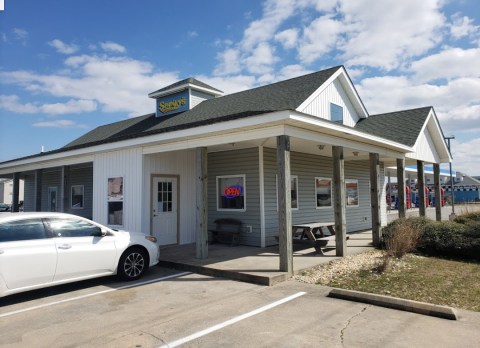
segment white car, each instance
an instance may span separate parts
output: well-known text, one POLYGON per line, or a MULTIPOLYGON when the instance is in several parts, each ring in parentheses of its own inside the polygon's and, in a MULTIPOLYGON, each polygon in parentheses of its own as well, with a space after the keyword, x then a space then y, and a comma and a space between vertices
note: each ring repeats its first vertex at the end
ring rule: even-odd
POLYGON ((0 213, 0 297, 29 290, 98 277, 116 274, 123 280, 134 280, 140 278, 149 267, 158 263, 159 249, 153 236, 114 230, 84 218, 74 215, 59 213, 37 212, 39 213, 0 213))

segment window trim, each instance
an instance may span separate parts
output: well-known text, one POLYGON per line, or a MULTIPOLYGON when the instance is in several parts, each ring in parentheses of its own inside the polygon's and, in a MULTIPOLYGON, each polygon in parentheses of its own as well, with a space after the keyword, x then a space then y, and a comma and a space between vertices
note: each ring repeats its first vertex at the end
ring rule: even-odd
POLYGON ((314 200, 315 208, 318 209, 329 209, 333 208, 333 182, 332 178, 324 177, 315 177, 314 182, 314 200), (330 183, 330 205, 326 206, 318 206, 317 197, 317 180, 328 180, 330 183))
POLYGON ((84 209, 85 207, 85 190, 84 185, 73 185, 71 186, 71 190, 70 201, 71 209, 84 209), (81 206, 79 207, 75 207, 73 203, 73 193, 75 187, 81 187, 81 192, 82 192, 81 196, 82 196, 81 206))
POLYGON ((216 176, 216 199, 217 203, 216 205, 217 211, 239 212, 246 212, 247 206, 246 182, 246 175, 244 174, 238 174, 236 175, 224 175, 216 176), (219 181, 220 179, 224 179, 227 178, 242 178, 243 182, 243 209, 221 208, 220 207, 220 202, 219 198, 220 194, 219 189, 219 181))

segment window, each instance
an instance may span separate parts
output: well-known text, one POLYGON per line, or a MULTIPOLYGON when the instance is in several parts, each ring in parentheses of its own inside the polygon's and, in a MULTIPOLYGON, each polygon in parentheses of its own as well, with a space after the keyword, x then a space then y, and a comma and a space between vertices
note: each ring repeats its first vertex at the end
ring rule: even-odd
POLYGON ((82 185, 72 185, 71 190, 71 208, 74 209, 83 209, 84 207, 84 186, 82 185))
POLYGON ((332 181, 330 178, 326 178, 316 177, 315 180, 315 191, 316 207, 321 208, 332 207, 332 181))
POLYGON ((335 122, 342 123, 343 125, 343 107, 340 106, 332 103, 330 103, 330 119, 335 122))
POLYGON ((86 221, 79 219, 55 219, 51 218, 53 219, 48 219, 48 223, 52 233, 54 237, 83 237, 98 236, 98 237, 102 235, 101 228, 86 221))
POLYGON ((245 182, 245 175, 235 175, 233 176, 217 176, 217 210, 246 211, 246 204, 245 197, 246 199, 245 182))
POLYGON ((108 179, 108 191, 107 195, 108 207, 108 224, 110 225, 123 226, 123 214, 124 182, 123 177, 113 177, 108 179))
POLYGON ((349 206, 358 206, 359 204, 358 180, 352 179, 347 179, 345 180, 346 190, 346 194, 345 192, 346 200, 346 205, 349 206))
POLYGON ((42 239, 46 238, 44 225, 41 219, 29 219, 25 220, 21 220, 5 222, 0 225, 0 243, 3 242, 20 241, 27 240, 42 239))
POLYGON ((57 210, 57 187, 49 187, 48 190, 48 211, 52 212, 56 212, 57 210))
POLYGON ((157 194, 157 212, 169 212, 173 211, 173 187, 172 182, 164 182, 160 181, 159 183, 158 181, 157 194))

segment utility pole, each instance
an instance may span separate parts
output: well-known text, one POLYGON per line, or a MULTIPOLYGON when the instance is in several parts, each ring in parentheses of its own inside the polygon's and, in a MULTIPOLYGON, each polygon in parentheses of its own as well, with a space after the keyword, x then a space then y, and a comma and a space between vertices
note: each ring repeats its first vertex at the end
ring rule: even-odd
MULTIPOLYGON (((454 187, 452 171, 452 162, 449 163, 450 175, 451 195, 452 212, 449 217, 449 220, 453 220, 456 216, 454 206, 454 187)), ((452 136, 446 137, 443 138, 447 141, 447 146, 451 157, 453 158, 451 152, 451 145, 450 141, 451 139, 455 139, 455 137, 453 134, 452 136)))

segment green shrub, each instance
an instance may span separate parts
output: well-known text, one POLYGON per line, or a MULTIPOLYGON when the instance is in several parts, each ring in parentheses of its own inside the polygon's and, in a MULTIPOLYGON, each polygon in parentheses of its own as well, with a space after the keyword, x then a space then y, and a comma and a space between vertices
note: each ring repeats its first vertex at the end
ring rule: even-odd
POLYGON ((480 212, 470 212, 457 216, 454 220, 455 222, 463 224, 473 222, 480 222, 480 212))
POLYGON ((451 257, 463 259, 480 259, 480 234, 479 230, 480 224, 475 222, 471 222, 463 224, 452 221, 442 221, 440 222, 433 222, 426 227, 419 244, 419 249, 428 254, 438 256, 451 257))

